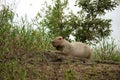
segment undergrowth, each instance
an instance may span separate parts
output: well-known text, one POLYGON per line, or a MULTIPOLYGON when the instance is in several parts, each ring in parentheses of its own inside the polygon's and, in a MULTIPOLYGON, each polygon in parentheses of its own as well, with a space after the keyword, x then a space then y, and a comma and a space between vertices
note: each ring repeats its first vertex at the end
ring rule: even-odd
POLYGON ((0 11, 0 20, 1 18, 0 27, 0 46, 1 44, 0 48, 1 58, 3 53, 3 55, 6 54, 10 55, 19 54, 25 52, 34 52, 39 51, 48 50, 52 47, 50 43, 51 41, 52 36, 51 34, 47 34, 44 29, 45 28, 40 26, 36 29, 33 29, 34 24, 30 23, 23 19, 21 21, 23 22, 19 25, 15 25, 13 21, 14 15, 14 14, 10 8, 9 7, 5 8, 2 8, 4 9, 0 11), (42 28, 39 28, 40 27, 42 28))
POLYGON ((93 55, 94 59, 102 61, 104 60, 108 60, 120 62, 120 55, 119 46, 115 43, 114 39, 110 38, 112 39, 104 38, 103 38, 101 42, 94 48, 94 52, 93 55))
POLYGON ((51 39, 53 35, 51 34, 47 34, 45 31, 45 27, 41 27, 42 23, 41 25, 37 24, 37 29, 33 29, 33 26, 35 26, 34 22, 28 22, 27 19, 21 19, 21 24, 15 24, 13 20, 15 15, 11 8, 9 7, 4 7, 4 8, 0 10, 0 79, 5 80, 24 80, 28 79, 26 77, 27 72, 26 74, 25 63, 24 65, 20 65, 20 60, 19 58, 21 55, 28 54, 35 52, 40 52, 50 50, 52 48, 51 43, 51 39))

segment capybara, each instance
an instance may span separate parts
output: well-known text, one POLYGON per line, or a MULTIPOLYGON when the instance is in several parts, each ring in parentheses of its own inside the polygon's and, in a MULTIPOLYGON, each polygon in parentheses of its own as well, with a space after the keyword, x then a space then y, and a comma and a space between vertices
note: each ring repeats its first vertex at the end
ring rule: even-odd
POLYGON ((58 37, 56 37, 56 38, 52 40, 52 43, 53 47, 54 47, 62 53, 60 54, 62 54, 75 57, 85 58, 90 59, 91 57, 92 52, 89 46, 81 42, 75 42, 71 43, 65 39, 63 38, 65 37, 60 36, 58 37))

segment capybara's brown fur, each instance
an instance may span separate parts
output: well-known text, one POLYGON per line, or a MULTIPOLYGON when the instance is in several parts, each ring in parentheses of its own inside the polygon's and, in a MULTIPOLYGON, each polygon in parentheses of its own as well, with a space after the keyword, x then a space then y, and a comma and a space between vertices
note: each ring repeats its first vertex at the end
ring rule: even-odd
POLYGON ((58 50, 62 52, 60 53, 63 53, 65 55, 77 57, 85 58, 90 59, 91 58, 91 54, 92 52, 89 46, 81 42, 75 42, 71 43, 66 40, 61 36, 58 37, 57 36, 54 40, 53 38, 52 45, 58 50))

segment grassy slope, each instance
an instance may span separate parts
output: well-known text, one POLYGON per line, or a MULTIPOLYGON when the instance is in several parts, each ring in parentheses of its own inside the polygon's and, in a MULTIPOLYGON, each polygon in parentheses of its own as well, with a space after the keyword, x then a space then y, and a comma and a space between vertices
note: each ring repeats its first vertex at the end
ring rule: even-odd
POLYGON ((17 79, 24 80, 59 80, 112 80, 119 80, 120 78, 120 64, 104 64, 100 63, 94 64, 95 63, 91 64, 82 63, 82 62, 77 60, 73 61, 68 58, 67 60, 65 57, 58 54, 47 52, 43 52, 39 53, 40 52, 36 53, 29 53, 9 58, 9 59, 7 58, 0 62, 0 72, 1 70, 0 76, 1 80, 19 80, 17 79))

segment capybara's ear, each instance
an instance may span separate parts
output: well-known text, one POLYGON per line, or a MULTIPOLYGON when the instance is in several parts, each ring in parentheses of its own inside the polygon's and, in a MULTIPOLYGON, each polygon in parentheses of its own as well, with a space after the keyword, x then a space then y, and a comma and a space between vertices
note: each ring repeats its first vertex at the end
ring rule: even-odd
POLYGON ((66 37, 62 36, 63 39, 66 39, 64 38, 66 37))

